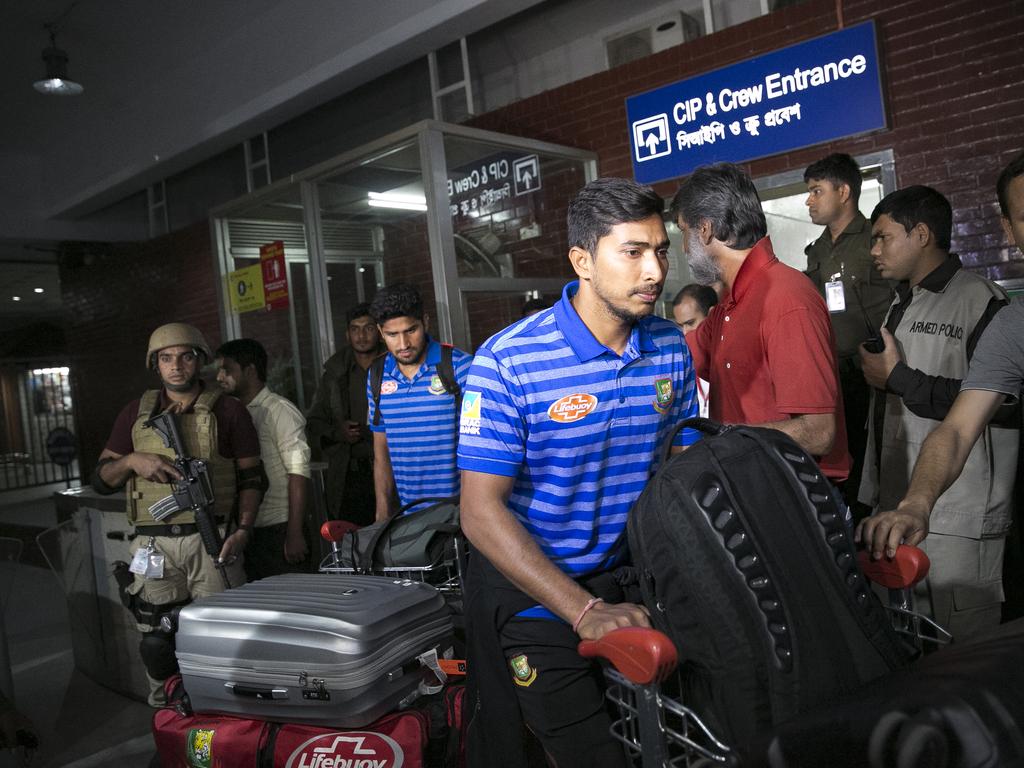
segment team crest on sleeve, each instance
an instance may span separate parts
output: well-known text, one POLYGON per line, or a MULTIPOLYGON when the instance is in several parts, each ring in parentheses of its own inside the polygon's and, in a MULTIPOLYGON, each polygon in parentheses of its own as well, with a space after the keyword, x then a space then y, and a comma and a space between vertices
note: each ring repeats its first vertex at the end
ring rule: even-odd
POLYGON ((482 393, 475 391, 466 391, 463 395, 460 418, 460 434, 473 435, 480 435, 482 393))
POLYGON ((441 395, 446 393, 446 390, 442 381, 439 375, 435 374, 431 377, 428 391, 434 395, 441 395))
POLYGON ((381 395, 390 395, 395 393, 398 389, 398 383, 393 380, 388 380, 381 383, 381 395))
POLYGON ((671 378, 662 378, 655 380, 654 385, 656 395, 656 399, 653 405, 654 409, 660 413, 666 413, 669 409, 672 403, 674 396, 673 384, 671 378))
POLYGON ((550 419, 559 423, 573 423, 582 419, 595 409, 598 403, 598 397, 588 393, 574 393, 561 398, 550 405, 547 412, 550 419))

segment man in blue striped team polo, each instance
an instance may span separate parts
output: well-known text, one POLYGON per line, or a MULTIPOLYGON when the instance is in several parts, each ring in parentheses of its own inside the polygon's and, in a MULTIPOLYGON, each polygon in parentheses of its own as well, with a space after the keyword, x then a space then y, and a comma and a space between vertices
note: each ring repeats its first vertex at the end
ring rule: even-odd
POLYGON ((376 520, 381 521, 393 516, 398 509, 420 499, 459 495, 459 477, 456 466, 457 418, 458 393, 464 388, 472 357, 461 351, 443 346, 429 336, 421 297, 415 288, 405 283, 382 288, 371 303, 370 314, 377 324, 388 351, 383 359, 378 411, 373 390, 373 367, 367 379, 368 422, 373 435, 374 465, 373 470, 376 499, 376 520))
MULTIPOLYGON (((604 178, 590 183, 571 202, 568 213, 569 260, 580 280, 568 284, 556 306, 522 320, 489 339, 477 352, 465 391, 460 420, 459 467, 463 470, 462 525, 474 548, 465 581, 470 668, 475 684, 470 695, 468 747, 471 765, 523 765, 520 722, 525 722, 558 768, 623 765, 622 747, 610 737, 600 669, 575 653, 579 639, 597 639, 615 627, 649 624, 644 608, 625 601, 611 571, 625 561, 626 515, 656 467, 659 448, 682 419, 698 414, 691 357, 675 324, 652 315, 666 277, 669 242, 662 218, 663 202, 652 190, 625 179, 604 178)), ((675 451, 696 441, 696 434, 686 429, 675 438, 675 451)))

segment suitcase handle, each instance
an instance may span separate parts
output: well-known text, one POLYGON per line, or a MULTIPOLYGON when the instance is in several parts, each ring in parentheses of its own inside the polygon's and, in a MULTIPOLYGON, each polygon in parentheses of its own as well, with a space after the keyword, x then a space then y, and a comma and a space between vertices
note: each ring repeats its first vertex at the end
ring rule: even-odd
POLYGON ((243 685, 232 682, 226 682, 223 686, 236 696, 245 698, 266 699, 288 699, 288 689, 278 688, 261 688, 243 685))

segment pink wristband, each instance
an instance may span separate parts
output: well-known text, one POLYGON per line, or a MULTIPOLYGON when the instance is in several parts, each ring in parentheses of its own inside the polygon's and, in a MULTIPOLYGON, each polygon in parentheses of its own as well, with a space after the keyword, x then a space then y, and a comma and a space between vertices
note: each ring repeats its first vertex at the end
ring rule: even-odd
POLYGON ((596 597, 590 599, 582 610, 572 626, 572 632, 577 632, 579 625, 587 613, 598 603, 604 602, 602 598, 596 597))

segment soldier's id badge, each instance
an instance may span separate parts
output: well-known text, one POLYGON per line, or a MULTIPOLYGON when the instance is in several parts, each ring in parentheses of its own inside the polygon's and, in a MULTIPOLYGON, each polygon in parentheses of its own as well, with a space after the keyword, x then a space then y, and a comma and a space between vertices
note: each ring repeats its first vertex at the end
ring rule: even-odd
POLYGON ((150 552, 147 561, 147 565, 144 577, 148 579, 159 579, 163 578, 164 572, 164 565, 165 557, 162 553, 156 552, 150 552))
POLYGON ((830 313, 835 313, 844 312, 846 308, 845 295, 843 284, 841 280, 827 282, 825 285, 825 294, 827 306, 830 313))
POLYGON ((129 571, 144 578, 161 579, 164 573, 164 555, 156 551, 151 538, 149 543, 135 552, 129 567, 129 571))
POLYGON ((148 567, 149 555, 153 550, 146 547, 142 547, 135 552, 129 567, 130 572, 137 575, 144 576, 148 567))

